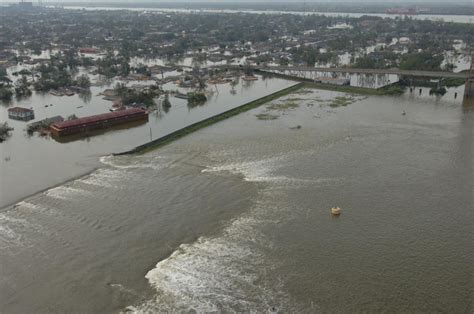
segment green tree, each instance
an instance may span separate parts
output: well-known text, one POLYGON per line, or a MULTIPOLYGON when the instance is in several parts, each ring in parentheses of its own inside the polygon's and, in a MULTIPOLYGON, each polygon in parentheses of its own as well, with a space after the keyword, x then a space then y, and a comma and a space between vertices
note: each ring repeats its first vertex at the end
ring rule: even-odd
POLYGON ((85 74, 82 74, 77 78, 76 83, 79 87, 86 89, 90 88, 91 84, 89 77, 85 74))

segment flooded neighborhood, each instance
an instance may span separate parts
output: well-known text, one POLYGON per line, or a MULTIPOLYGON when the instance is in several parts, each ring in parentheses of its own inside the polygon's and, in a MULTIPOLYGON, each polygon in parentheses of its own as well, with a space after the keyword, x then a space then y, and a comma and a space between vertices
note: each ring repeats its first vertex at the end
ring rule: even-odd
POLYGON ((242 2, 174 3, 57 3, 20 1, 16 3, 0 3, 0 266, 0 313, 217 312, 308 313, 333 312, 467 313, 472 309, 471 239, 474 220, 472 212, 472 152, 474 116, 473 7, 462 1, 456 4, 395 2, 383 4, 310 2, 246 4, 242 2))

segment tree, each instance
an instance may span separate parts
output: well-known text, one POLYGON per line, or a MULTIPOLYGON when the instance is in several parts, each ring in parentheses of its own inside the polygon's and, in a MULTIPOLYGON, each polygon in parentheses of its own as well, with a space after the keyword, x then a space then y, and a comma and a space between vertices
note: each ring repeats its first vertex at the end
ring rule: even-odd
POLYGON ((7 101, 11 100, 13 93, 10 87, 8 86, 4 86, 0 87, 0 100, 7 101))
POLYGON ((162 106, 167 109, 171 107, 171 102, 169 101, 169 97, 168 93, 166 93, 163 101, 162 106))
POLYGON ((86 89, 90 88, 91 84, 89 77, 85 74, 82 74, 77 78, 76 83, 79 87, 86 89))
POLYGON ((412 53, 406 54, 401 57, 400 65, 400 69, 407 70, 424 70, 433 71, 440 70, 440 66, 444 58, 439 55, 435 55, 431 52, 425 51, 426 52, 412 53))
POLYGON ((0 143, 6 140, 10 135, 10 131, 11 131, 14 129, 10 127, 9 126, 7 122, 3 123, 0 123, 0 143))
POLYGON ((16 96, 19 97, 30 96, 32 93, 30 89, 29 88, 30 84, 28 81, 26 76, 22 76, 19 80, 15 82, 14 87, 16 96))

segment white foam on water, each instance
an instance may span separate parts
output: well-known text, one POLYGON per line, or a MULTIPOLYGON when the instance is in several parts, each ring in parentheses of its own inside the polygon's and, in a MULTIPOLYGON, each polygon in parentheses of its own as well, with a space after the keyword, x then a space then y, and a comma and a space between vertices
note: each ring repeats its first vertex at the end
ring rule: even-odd
POLYGON ((29 210, 29 211, 37 213, 40 212, 44 213, 45 212, 54 212, 54 210, 53 209, 44 207, 37 204, 32 203, 27 201, 22 201, 14 205, 14 209, 15 208, 22 211, 29 210))
POLYGON ((304 180, 272 175, 284 158, 280 156, 261 160, 227 164, 203 170, 203 172, 227 171, 238 174, 243 174, 247 180, 257 182, 271 182, 259 192, 259 198, 251 210, 228 225, 218 237, 200 237, 195 243, 183 244, 169 257, 161 261, 151 270, 145 276, 156 291, 156 297, 139 305, 128 307, 127 311, 139 313, 160 312, 183 312, 194 311, 199 312, 266 312, 273 307, 286 312, 297 312, 302 306, 294 302, 285 291, 284 281, 277 272, 278 261, 270 258, 264 250, 271 250, 277 245, 263 233, 263 226, 276 225, 296 212, 291 208, 282 208, 276 198, 276 192, 272 187, 274 183, 293 181, 304 184, 317 182, 324 183, 332 182, 331 179, 323 180, 304 180))
POLYGON ((204 173, 220 172, 224 171, 243 176, 245 181, 252 182, 261 182, 277 184, 287 186, 296 185, 305 185, 328 184, 340 183, 342 179, 332 178, 318 178, 314 179, 296 178, 280 175, 273 174, 284 164, 280 162, 289 157, 285 156, 280 156, 256 161, 248 161, 233 163, 210 167, 202 170, 201 172, 204 173), (277 163, 274 161, 280 161, 277 163), (277 166, 278 163, 281 166, 277 166))
POLYGON ((160 170, 170 165, 173 162, 164 158, 166 157, 158 156, 147 155, 145 156, 132 156, 134 157, 126 156, 104 156, 99 159, 104 164, 110 166, 114 168, 123 169, 132 169, 149 168, 155 170, 160 170))
POLYGON ((74 181, 98 187, 116 188, 118 183, 122 181, 125 174, 124 172, 118 170, 103 168, 104 169, 99 169, 88 175, 74 181))
POLYGON ((0 213, 0 249, 4 250, 12 247, 27 246, 27 243, 23 240, 22 234, 27 230, 38 230, 38 226, 30 224, 27 220, 18 218, 11 217, 8 213, 0 213))
POLYGON ((81 195, 89 194, 90 192, 81 189, 75 188, 68 186, 59 186, 54 188, 47 190, 44 194, 49 197, 58 199, 63 200, 70 200, 74 198, 74 196, 81 195))
POLYGON ((183 244, 168 258, 158 263, 155 268, 145 275, 150 284, 157 292, 157 298, 134 308, 134 312, 141 313, 153 311, 161 312, 166 311, 178 312, 183 311, 210 312, 235 312, 264 311, 272 306, 277 305, 281 307, 287 304, 287 298, 282 291, 282 285, 270 285, 265 280, 265 274, 272 275, 271 266, 267 266, 263 254, 255 246, 246 244, 254 237, 248 237, 253 228, 245 224, 249 221, 237 221, 226 229, 223 236, 212 238, 200 238, 193 244, 183 244), (246 225, 245 233, 240 233, 241 229, 239 225, 246 225), (264 271, 268 267, 268 272, 264 271))

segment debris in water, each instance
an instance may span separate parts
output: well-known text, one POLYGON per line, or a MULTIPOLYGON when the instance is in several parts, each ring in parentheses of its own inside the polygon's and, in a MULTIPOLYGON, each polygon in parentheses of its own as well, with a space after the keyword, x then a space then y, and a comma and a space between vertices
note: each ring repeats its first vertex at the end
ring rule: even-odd
POLYGON ((340 207, 333 207, 331 210, 332 215, 337 216, 341 214, 341 210, 340 207))
POLYGON ((290 127, 290 129, 301 129, 302 128, 301 125, 299 125, 295 127, 290 127))

